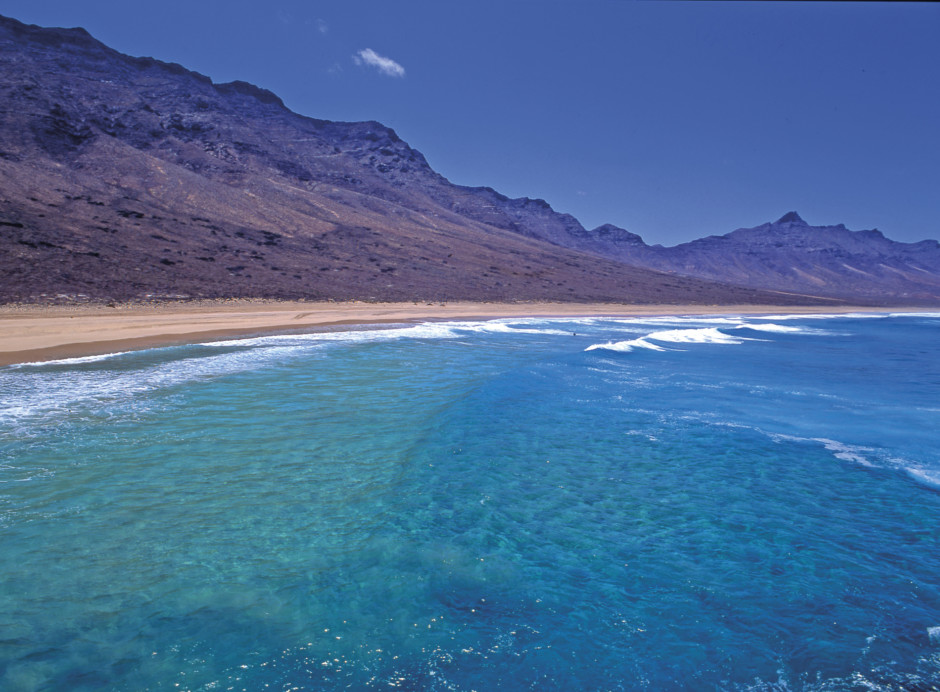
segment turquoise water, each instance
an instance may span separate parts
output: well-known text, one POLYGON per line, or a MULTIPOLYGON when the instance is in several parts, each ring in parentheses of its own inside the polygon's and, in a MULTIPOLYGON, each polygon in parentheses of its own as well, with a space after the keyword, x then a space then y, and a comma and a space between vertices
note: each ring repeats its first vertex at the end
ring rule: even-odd
POLYGON ((282 336, 203 344, 0 369, 0 689, 7 690, 526 690, 930 690, 940 688, 940 374, 940 315, 827 317, 584 319, 440 323, 374 331, 282 336))

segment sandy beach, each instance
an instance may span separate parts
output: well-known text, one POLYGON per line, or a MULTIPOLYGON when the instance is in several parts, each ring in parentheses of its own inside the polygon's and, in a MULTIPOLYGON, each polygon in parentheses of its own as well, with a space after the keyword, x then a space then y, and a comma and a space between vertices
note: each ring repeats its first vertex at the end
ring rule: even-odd
POLYGON ((341 326, 395 324, 447 320, 471 320, 507 317, 568 316, 615 316, 721 314, 840 313, 866 311, 885 311, 889 308, 844 307, 832 308, 741 305, 735 306, 542 303, 475 303, 471 302, 427 303, 319 303, 233 300, 158 304, 152 305, 0 306, 0 365, 77 357, 208 340, 297 331, 317 331, 341 326))

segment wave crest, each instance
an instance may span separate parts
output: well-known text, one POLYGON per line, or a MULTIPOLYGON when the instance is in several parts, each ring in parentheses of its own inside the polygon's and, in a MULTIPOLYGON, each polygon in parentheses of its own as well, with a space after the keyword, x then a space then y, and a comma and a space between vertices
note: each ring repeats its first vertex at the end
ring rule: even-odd
POLYGON ((639 348, 657 351, 665 351, 666 349, 656 344, 651 343, 642 338, 632 340, 599 344, 593 344, 587 347, 584 351, 601 350, 608 350, 618 352, 632 352, 634 349, 639 348))
POLYGON ((678 344, 716 344, 735 345, 740 344, 750 339, 730 335, 723 332, 717 327, 664 330, 653 332, 642 337, 628 341, 612 342, 590 345, 585 351, 600 349, 624 352, 630 352, 637 348, 641 348, 658 351, 670 350, 652 342, 660 342, 678 344))

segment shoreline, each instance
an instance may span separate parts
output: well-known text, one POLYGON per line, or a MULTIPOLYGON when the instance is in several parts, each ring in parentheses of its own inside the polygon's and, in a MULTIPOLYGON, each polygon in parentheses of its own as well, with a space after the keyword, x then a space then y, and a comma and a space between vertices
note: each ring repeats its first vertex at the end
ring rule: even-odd
POLYGON ((535 317, 621 317, 703 315, 823 314, 918 312, 940 312, 938 308, 843 306, 712 305, 646 305, 599 303, 481 303, 467 302, 433 303, 293 302, 249 300, 144 305, 0 306, 0 366, 90 356, 207 341, 281 333, 326 331, 339 327, 406 324, 440 321, 535 317))

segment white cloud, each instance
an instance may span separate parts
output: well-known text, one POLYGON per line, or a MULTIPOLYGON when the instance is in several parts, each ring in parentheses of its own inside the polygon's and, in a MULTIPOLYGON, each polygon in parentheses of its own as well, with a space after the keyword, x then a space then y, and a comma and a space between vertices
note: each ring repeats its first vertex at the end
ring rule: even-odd
POLYGON ((391 59, 378 54, 370 48, 366 48, 357 52, 353 57, 354 62, 358 65, 365 65, 376 68, 382 73, 388 76, 401 77, 405 77, 405 69, 398 63, 391 59))
POLYGON ((317 19, 317 28, 320 34, 324 35, 328 33, 329 28, 326 22, 322 19, 317 19))

